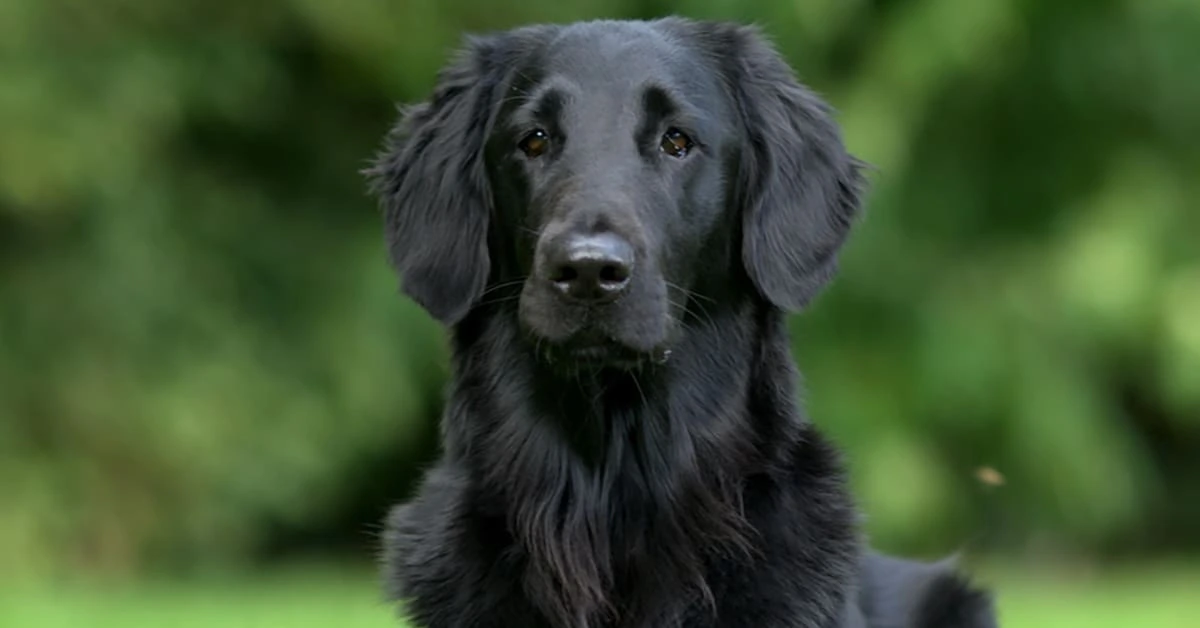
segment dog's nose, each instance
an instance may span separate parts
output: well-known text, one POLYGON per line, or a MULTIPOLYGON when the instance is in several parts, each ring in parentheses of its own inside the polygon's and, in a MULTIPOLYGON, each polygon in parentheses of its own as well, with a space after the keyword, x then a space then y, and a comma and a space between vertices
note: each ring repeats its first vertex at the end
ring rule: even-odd
POLYGON ((624 239, 612 233, 568 236, 547 258, 547 277, 553 286, 564 295, 580 301, 601 302, 615 298, 628 286, 634 262, 634 253, 631 245, 624 239))

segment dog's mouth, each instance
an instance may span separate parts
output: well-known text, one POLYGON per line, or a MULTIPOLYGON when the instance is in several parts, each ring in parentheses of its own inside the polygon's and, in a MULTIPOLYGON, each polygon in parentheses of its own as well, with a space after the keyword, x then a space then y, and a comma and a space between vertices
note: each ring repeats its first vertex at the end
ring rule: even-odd
POLYGON ((552 365, 569 370, 638 370, 652 366, 665 364, 670 360, 671 350, 664 348, 656 348, 646 351, 636 350, 612 339, 574 338, 573 339, 546 347, 545 357, 552 365))
POLYGON ((518 322, 538 359, 563 372, 618 370, 639 370, 666 363, 670 357, 669 347, 677 340, 671 312, 663 308, 668 299, 652 292, 648 294, 631 294, 615 302, 589 306, 564 300, 541 286, 527 282, 523 288, 517 314, 518 322))

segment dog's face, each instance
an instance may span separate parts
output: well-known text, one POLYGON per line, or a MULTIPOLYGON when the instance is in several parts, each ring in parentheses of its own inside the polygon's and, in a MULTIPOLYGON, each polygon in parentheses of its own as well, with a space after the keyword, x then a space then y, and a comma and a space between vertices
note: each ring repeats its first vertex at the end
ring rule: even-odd
POLYGON ((729 227, 722 219, 728 194, 722 157, 739 138, 734 116, 718 76, 698 58, 678 53, 680 45, 640 25, 614 31, 591 23, 561 33, 520 63, 488 142, 488 163, 501 233, 510 237, 516 275, 524 279, 519 301, 519 319, 527 331, 564 362, 599 362, 611 365, 633 364, 647 356, 663 356, 675 335, 703 248, 713 232, 729 227))
POLYGON ((562 364, 626 368, 647 360, 660 361, 681 335, 689 301, 743 290, 780 308, 801 308, 828 279, 858 203, 861 182, 858 163, 847 154, 824 104, 795 81, 786 65, 755 31, 738 26, 671 19, 652 22, 602 22, 526 28, 474 41, 444 72, 432 99, 408 111, 372 173, 387 215, 392 257, 407 293, 445 323, 454 325, 480 304, 515 301, 517 320, 536 345, 562 364))

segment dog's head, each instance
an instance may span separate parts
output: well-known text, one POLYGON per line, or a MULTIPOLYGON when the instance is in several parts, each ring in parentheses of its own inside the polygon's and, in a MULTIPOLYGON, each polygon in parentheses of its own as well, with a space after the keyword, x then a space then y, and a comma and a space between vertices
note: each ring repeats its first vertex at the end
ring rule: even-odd
POLYGON ((454 326, 478 306, 507 305, 537 343, 570 362, 625 366, 662 355, 679 337, 686 317, 745 292, 783 310, 803 307, 830 278, 860 201, 861 164, 846 152, 828 107, 795 79, 789 67, 753 27, 665 18, 654 22, 593 22, 564 26, 536 26, 473 39, 441 75, 431 99, 405 111, 370 174, 384 208, 391 259, 402 278, 403 290, 443 323, 454 326))

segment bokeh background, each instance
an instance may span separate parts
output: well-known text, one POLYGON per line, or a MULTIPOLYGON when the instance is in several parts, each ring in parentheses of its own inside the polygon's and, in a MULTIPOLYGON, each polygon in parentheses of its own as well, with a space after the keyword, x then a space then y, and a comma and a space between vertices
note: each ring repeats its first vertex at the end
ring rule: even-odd
POLYGON ((384 257, 379 217, 359 174, 403 102, 422 98, 463 34, 532 22, 677 14, 759 22, 807 82, 835 104, 852 150, 876 167, 868 216, 850 243, 838 282, 794 324, 796 354, 806 375, 810 413, 847 451, 873 542, 886 550, 930 557, 958 551, 998 590, 1006 626, 1186 628, 1200 621, 1200 285, 1200 2, 1193 0, 316 0, 2 0, 0 6, 0 622, 6 626, 395 626, 372 578, 378 520, 434 455, 446 360, 442 331, 400 294, 384 257))

